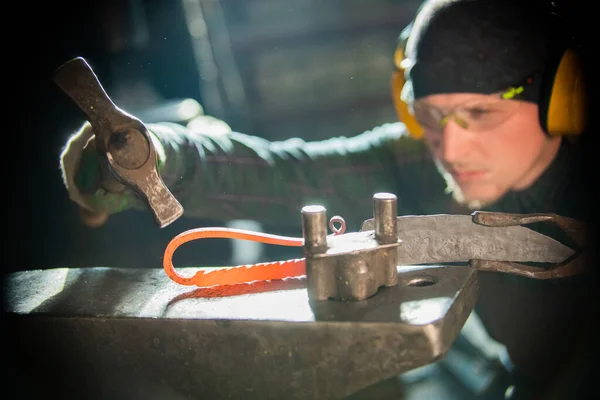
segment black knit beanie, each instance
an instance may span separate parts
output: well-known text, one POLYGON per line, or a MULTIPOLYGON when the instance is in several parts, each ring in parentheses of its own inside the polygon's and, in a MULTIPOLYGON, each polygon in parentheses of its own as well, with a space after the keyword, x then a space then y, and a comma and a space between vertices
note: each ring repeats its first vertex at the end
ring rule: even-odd
POLYGON ((409 39, 406 45, 405 56, 410 60, 407 72, 407 83, 403 96, 406 100, 417 99, 431 94, 468 92, 472 93, 491 94, 524 83, 532 74, 534 79, 524 89, 519 98, 528 101, 537 102, 540 90, 540 82, 544 64, 551 54, 551 39, 548 22, 532 0, 426 0, 422 5, 411 27, 409 39))

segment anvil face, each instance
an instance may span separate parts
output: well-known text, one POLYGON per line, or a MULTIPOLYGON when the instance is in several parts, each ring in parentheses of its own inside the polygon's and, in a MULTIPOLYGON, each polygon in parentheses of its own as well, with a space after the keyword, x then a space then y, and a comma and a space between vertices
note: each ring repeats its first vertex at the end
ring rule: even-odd
POLYGON ((382 289, 367 300, 347 302, 333 300, 309 301, 303 278, 195 290, 175 284, 159 269, 144 270, 105 268, 41 270, 19 272, 8 276, 4 283, 4 307, 14 349, 32 374, 53 374, 55 386, 49 389, 77 398, 96 399, 114 398, 225 399, 323 399, 342 398, 383 380, 436 361, 449 349, 473 308, 477 297, 476 270, 463 266, 398 266, 398 285, 382 289))

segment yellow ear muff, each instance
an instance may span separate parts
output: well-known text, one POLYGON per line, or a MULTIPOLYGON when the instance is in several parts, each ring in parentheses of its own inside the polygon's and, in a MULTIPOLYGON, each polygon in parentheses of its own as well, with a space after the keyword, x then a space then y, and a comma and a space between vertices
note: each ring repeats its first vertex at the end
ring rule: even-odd
POLYGON ((410 135, 420 140, 423 136, 423 129, 411 113, 408 104, 401 99, 401 93, 405 83, 404 69, 402 67, 402 62, 404 59, 404 53, 401 45, 399 45, 396 50, 394 56, 394 68, 391 81, 393 102, 400 121, 404 123, 410 135))
POLYGON ((552 87, 545 112, 546 116, 546 129, 550 135, 576 135, 581 134, 585 127, 587 120, 587 97, 583 71, 582 60, 575 51, 568 49, 561 58, 554 76, 552 87))

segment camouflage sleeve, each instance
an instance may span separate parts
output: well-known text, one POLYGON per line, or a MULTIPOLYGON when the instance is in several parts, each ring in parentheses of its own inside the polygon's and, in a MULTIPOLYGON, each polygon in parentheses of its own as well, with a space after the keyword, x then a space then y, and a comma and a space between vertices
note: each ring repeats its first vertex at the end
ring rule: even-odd
POLYGON ((436 198, 425 193, 443 193, 440 179, 423 143, 407 136, 403 124, 399 123, 383 125, 353 137, 339 137, 320 141, 308 142, 298 138, 281 141, 270 141, 257 137, 235 132, 216 134, 201 133, 176 124, 164 123, 147 125, 163 146, 165 159, 160 168, 162 178, 184 207, 186 216, 225 221, 235 219, 253 219, 268 225, 301 227, 301 208, 312 203, 326 206, 328 217, 340 215, 348 222, 348 229, 358 229, 362 221, 372 217, 372 197, 374 193, 385 191, 399 195, 399 214, 410 214, 428 212, 427 205, 436 203, 436 198))

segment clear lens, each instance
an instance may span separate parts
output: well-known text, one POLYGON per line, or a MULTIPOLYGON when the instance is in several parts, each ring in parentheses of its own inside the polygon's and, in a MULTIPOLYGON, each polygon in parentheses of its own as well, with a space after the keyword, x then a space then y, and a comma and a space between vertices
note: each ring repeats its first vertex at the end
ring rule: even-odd
POLYGON ((462 104, 453 110, 449 111, 442 110, 428 105, 414 104, 414 115, 418 122, 427 130, 442 131, 447 122, 451 120, 457 123, 462 127, 472 132, 482 132, 496 127, 507 121, 517 110, 520 106, 520 102, 493 98, 486 101, 478 100, 462 104))

